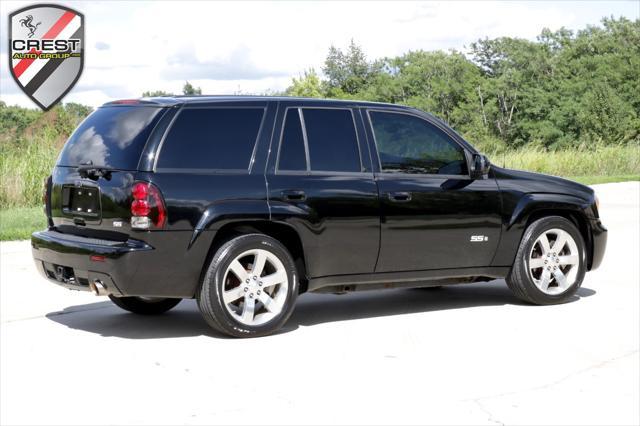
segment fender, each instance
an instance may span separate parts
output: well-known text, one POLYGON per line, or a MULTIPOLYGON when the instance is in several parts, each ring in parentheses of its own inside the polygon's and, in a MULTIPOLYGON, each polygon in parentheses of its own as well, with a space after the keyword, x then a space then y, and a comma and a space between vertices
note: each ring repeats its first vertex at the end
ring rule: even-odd
POLYGON ((191 248, 203 231, 216 231, 226 224, 236 221, 269 220, 270 216, 269 206, 267 200, 222 200, 211 204, 205 208, 200 218, 193 231, 188 247, 191 248))
POLYGON ((551 193, 529 193, 521 197, 513 211, 510 219, 506 227, 506 230, 519 225, 523 227, 527 222, 528 218, 536 211, 543 210, 570 210, 584 214, 589 208, 591 204, 590 202, 581 198, 571 195, 551 193))
POLYGON ((582 215, 589 217, 590 208, 591 202, 582 198, 567 194, 549 193, 529 193, 523 195, 517 202, 515 206, 511 212, 505 210, 504 215, 505 221, 502 236, 493 261, 491 266, 512 266, 516 253, 527 224, 532 215, 538 212, 547 210, 556 211, 565 211, 582 215))

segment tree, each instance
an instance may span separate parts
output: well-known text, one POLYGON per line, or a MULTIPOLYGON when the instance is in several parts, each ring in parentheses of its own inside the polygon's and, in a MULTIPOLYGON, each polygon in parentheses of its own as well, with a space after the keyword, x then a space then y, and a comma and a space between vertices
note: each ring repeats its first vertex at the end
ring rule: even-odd
POLYGON ((323 71, 327 78, 327 85, 329 89, 329 93, 338 94, 343 93, 348 95, 352 95, 363 89, 366 85, 370 76, 371 68, 361 47, 360 48, 352 39, 349 45, 345 52, 332 45, 329 50, 323 71))
POLYGON ((291 86, 288 87, 285 92, 287 96, 310 97, 320 98, 324 96, 322 85, 319 77, 313 68, 311 68, 298 78, 293 77, 291 86))
POLYGON ((184 85, 182 90, 184 95, 201 95, 202 93, 200 86, 196 88, 187 81, 186 81, 184 85))
POLYGON ((156 90, 152 91, 146 91, 142 93, 142 97, 159 97, 170 96, 174 96, 174 94, 172 93, 161 90, 156 90))

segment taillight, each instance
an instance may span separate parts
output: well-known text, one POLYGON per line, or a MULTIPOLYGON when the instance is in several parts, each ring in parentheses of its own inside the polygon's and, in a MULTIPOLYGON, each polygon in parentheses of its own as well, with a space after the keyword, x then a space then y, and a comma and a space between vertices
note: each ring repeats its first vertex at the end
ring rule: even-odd
POLYGON ((43 209, 44 211, 47 216, 49 215, 49 211, 48 207, 50 194, 50 188, 51 176, 49 176, 44 179, 42 195, 42 199, 43 209))
POLYGON ((152 224, 156 228, 162 228, 166 221, 166 208, 161 193, 153 184, 146 182, 138 182, 133 185, 132 190, 133 200, 131 206, 131 227, 134 229, 150 229, 152 224))

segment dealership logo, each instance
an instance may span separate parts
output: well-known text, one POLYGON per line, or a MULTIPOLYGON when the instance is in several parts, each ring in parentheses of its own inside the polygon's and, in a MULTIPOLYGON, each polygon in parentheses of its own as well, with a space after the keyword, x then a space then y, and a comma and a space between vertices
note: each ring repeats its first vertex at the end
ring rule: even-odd
POLYGON ((84 63, 84 16, 80 12, 64 6, 49 4, 36 4, 16 11, 9 15, 9 51, 10 71, 15 81, 28 97, 44 110, 48 110, 62 99, 73 87, 81 75, 84 63))
POLYGON ((28 37, 31 38, 34 34, 41 22, 38 22, 36 25, 32 24, 33 19, 33 15, 27 15, 26 18, 20 20, 21 25, 29 28, 29 32, 28 37))

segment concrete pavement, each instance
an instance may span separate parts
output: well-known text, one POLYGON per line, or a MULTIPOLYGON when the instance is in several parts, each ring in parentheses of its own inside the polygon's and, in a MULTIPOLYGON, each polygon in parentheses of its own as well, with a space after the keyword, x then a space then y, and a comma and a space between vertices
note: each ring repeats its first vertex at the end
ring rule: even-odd
POLYGON ((640 182, 594 186, 601 200, 601 214, 609 232, 609 245, 602 268, 588 274, 575 300, 564 305, 544 307, 524 305, 512 296, 503 281, 447 287, 439 290, 396 290, 365 292, 341 296, 304 294, 284 331, 276 336, 245 340, 225 338, 208 329, 193 301, 183 301, 176 309, 160 317, 141 317, 119 310, 106 299, 58 288, 38 276, 32 264, 28 242, 0 243, 0 423, 5 424, 320 424, 324 423, 383 424, 640 424, 640 359, 638 350, 640 337, 640 182))

